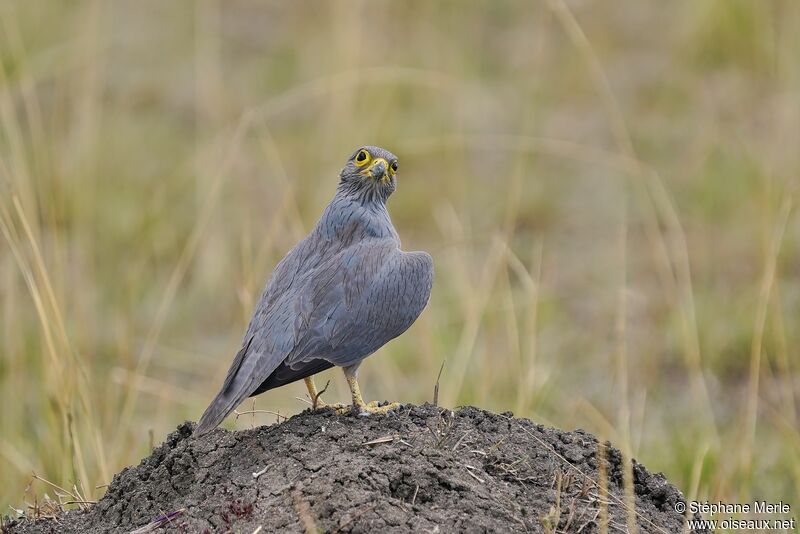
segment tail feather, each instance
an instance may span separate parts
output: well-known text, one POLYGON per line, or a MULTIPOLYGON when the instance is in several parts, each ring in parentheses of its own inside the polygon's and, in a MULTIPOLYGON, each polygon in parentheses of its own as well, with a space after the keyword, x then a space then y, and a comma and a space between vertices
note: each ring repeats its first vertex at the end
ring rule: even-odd
POLYGON ((217 427, 236 407, 240 402, 252 392, 246 389, 251 381, 246 376, 241 377, 239 372, 253 338, 252 336, 237 354, 234 359, 221 389, 205 411, 193 433, 198 436, 205 434, 217 427))
POLYGON ((241 400, 237 398, 239 396, 231 396, 223 389, 214 399, 202 415, 194 431, 195 436, 201 436, 209 432, 218 426, 235 408, 241 400))

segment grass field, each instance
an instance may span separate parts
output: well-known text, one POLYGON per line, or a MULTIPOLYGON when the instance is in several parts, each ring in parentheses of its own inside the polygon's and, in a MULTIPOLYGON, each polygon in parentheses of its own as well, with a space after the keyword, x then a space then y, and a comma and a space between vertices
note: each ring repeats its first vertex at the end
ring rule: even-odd
MULTIPOLYGON (((428 249, 438 269, 431 303, 415 326, 362 365, 361 382, 366 397, 418 403, 429 400, 442 362, 440 401, 445 406, 472 404, 564 428, 581 427, 610 440, 653 470, 662 471, 691 498, 741 502, 763 499, 800 506, 800 213, 800 5, 793 1, 721 0, 658 2, 581 0, 406 2, 97 1, 88 2, 7 1, 0 8, 0 514, 54 490, 32 473, 95 500, 117 470, 137 461, 182 420, 198 418, 223 378, 265 281, 275 264, 314 223, 334 191, 338 171, 353 149, 365 143, 385 146, 400 156, 399 188, 388 206, 406 249, 428 249)), ((255 408, 289 414, 304 410, 302 382, 258 396, 255 408)), ((327 400, 346 400, 348 390, 338 371, 329 371, 331 381, 327 400)), ((230 428, 275 422, 274 415, 255 414, 227 421, 230 428)))

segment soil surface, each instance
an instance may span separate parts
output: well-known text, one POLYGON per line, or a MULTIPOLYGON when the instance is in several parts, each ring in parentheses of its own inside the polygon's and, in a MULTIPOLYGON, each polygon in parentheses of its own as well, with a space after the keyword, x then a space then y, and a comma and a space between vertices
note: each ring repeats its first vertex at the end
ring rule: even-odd
MULTIPOLYGON (((599 532, 607 507, 608 532, 626 532, 632 515, 624 504, 622 458, 618 450, 606 445, 605 478, 598 474, 598 440, 582 430, 568 432, 544 427, 531 422, 466 406, 454 412, 430 405, 408 406, 385 416, 338 415, 328 409, 313 413, 309 410, 279 424, 235 432, 218 429, 199 439, 192 436, 193 423, 182 423, 148 458, 116 475, 105 496, 88 510, 63 512, 59 517, 14 523, 5 528, 14 533, 155 532, 253 532, 261 526, 261 532, 599 532), (597 481, 607 480, 607 499, 597 481)), ((685 519, 673 509, 684 496, 660 474, 652 474, 634 461, 635 518, 639 532, 681 533, 685 519)))

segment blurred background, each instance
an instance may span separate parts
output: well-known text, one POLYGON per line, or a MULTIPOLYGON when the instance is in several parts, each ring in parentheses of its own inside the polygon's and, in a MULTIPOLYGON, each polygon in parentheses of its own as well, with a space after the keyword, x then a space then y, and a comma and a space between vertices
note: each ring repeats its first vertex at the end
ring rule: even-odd
MULTIPOLYGON (((443 361, 439 401, 446 407, 471 404, 567 429, 582 427, 611 442, 655 471, 662 471, 691 498, 750 503, 755 498, 800 504, 800 352, 800 213, 800 4, 788 1, 728 0, 614 3, 589 0, 401 2, 99 1, 0 3, 0 511, 57 493, 44 479, 94 501, 121 467, 137 462, 182 421, 197 419, 223 380, 266 279, 276 263, 313 225, 334 191, 339 170, 353 150, 364 143, 384 146, 400 156, 399 187, 388 206, 405 248, 429 250, 438 269, 431 303, 412 329, 365 362, 360 371, 365 398, 429 402, 443 361)), ((292 414, 307 408, 301 382, 262 395, 238 408, 292 414)), ((338 370, 320 376, 327 401, 348 400, 347 388, 338 370)), ((226 421, 228 429, 276 422, 272 413, 251 413, 226 421)))

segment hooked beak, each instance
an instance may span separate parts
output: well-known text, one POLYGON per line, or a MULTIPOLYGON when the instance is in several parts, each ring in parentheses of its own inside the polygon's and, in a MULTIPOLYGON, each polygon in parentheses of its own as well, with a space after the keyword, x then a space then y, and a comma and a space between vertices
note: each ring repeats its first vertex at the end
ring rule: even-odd
POLYGON ((388 162, 383 158, 375 158, 366 169, 360 171, 360 174, 368 176, 377 181, 385 181, 388 177, 387 171, 388 169, 388 162))

